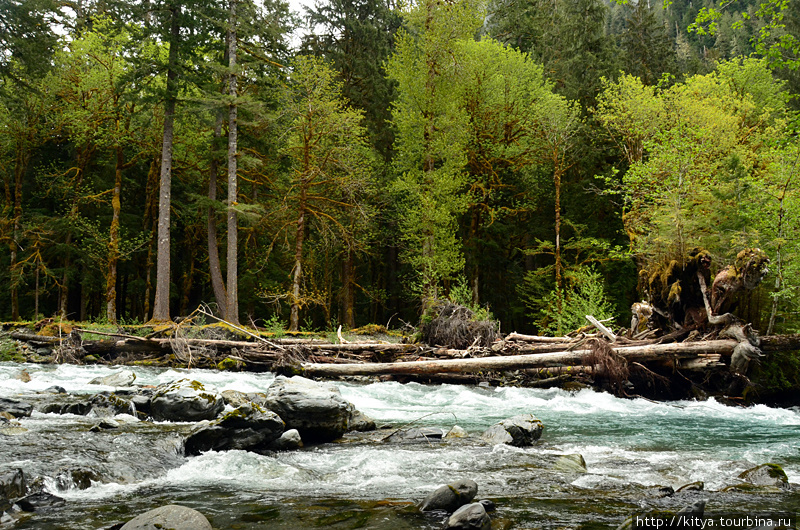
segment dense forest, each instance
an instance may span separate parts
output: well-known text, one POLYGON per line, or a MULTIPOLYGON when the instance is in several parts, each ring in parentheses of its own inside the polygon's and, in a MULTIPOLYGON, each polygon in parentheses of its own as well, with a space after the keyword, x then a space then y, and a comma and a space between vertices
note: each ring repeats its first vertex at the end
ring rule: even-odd
POLYGON ((207 302, 228 321, 309 330, 416 321, 427 306, 444 297, 493 314, 505 331, 562 332, 582 325, 585 313, 625 322, 648 274, 669 260, 683 260, 693 248, 708 249, 717 272, 745 248, 761 247, 771 259, 770 274, 748 301, 748 316, 763 333, 800 331, 800 140, 797 133, 800 86, 800 0, 689 1, 608 3, 603 0, 426 0, 406 5, 387 0, 320 0, 304 13, 293 13, 282 0, 0 0, 0 169, 4 192, 0 222, 0 318, 15 320, 46 317, 126 323, 168 320, 207 302))

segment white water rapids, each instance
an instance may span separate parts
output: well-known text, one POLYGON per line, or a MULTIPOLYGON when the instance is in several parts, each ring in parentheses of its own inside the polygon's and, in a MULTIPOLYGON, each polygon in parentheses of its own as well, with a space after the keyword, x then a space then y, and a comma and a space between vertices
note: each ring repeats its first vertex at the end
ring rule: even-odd
MULTIPOLYGON (((800 412, 763 406, 732 408, 713 401, 657 403, 641 399, 623 399, 585 389, 576 393, 511 387, 489 388, 471 386, 336 382, 344 397, 387 429, 305 449, 268 456, 241 451, 211 452, 187 459, 180 452, 180 426, 130 421, 120 433, 89 434, 90 417, 36 413, 20 422, 27 432, 0 436, 0 471, 31 466, 47 477, 46 487, 73 506, 88 506, 111 514, 75 524, 76 508, 53 514, 21 528, 59 528, 58 517, 68 517, 72 522, 62 528, 107 528, 118 504, 152 503, 175 498, 209 513, 216 528, 307 528, 302 517, 287 516, 287 505, 306 515, 320 500, 326 513, 366 510, 365 526, 329 524, 337 528, 400 528, 393 511, 384 527, 380 522, 384 508, 374 504, 385 500, 410 505, 441 484, 460 478, 471 478, 479 484, 479 498, 498 499, 500 518, 513 528, 541 527, 530 521, 544 518, 556 526, 599 521, 612 528, 638 506, 678 508, 693 498, 651 502, 646 493, 651 485, 674 487, 702 480, 708 493, 739 482, 737 476, 746 469, 767 462, 782 465, 792 483, 800 483, 800 412), (546 426, 541 440, 532 448, 486 445, 478 435, 494 422, 522 413, 533 413, 546 426), (410 425, 449 428, 457 424, 469 433, 469 438, 444 442, 405 444, 381 443, 381 439, 393 430, 410 425), (56 489, 57 468, 73 465, 103 470, 104 478, 87 489, 56 489), (586 459, 586 473, 559 472, 551 466, 558 455, 578 453, 586 459), (254 505, 279 505, 281 514, 263 515, 254 505), (248 519, 273 518, 274 525, 247 526, 248 519), (357 508, 329 505, 336 499, 357 503, 357 508), (102 438, 108 446, 93 452, 89 447, 102 438)), ((103 366, 43 365, 0 363, 0 397, 25 400, 57 384, 72 394, 92 394, 113 388, 87 384, 91 379, 120 370, 103 366), (15 378, 23 368, 32 376, 28 383, 15 378)), ((274 378, 267 374, 134 368, 137 385, 154 385, 189 377, 221 391, 265 392, 274 378)), ((729 511, 736 505, 762 510, 785 509, 798 500, 797 493, 739 498, 709 494, 714 502, 729 511)), ((408 527, 437 527, 440 521, 412 520, 408 527)))

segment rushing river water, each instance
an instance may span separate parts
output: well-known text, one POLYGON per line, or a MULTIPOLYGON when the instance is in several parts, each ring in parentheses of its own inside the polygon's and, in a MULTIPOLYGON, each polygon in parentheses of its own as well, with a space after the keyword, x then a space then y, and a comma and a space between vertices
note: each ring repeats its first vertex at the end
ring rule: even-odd
MULTIPOLYGON (((479 497, 497 502, 493 528, 616 528, 628 516, 650 510, 677 510, 700 499, 708 499, 707 512, 738 514, 799 511, 800 492, 720 492, 723 487, 742 482, 736 478, 745 469, 767 462, 782 465, 792 483, 800 483, 800 411, 765 407, 731 408, 712 401, 657 403, 641 399, 625 400, 597 392, 463 386, 349 382, 337 383, 344 397, 387 429, 345 437, 343 441, 267 456, 242 451, 212 452, 188 458, 182 454, 182 437, 191 424, 139 422, 130 417, 117 418, 124 424, 118 431, 89 432, 98 418, 38 413, 20 420, 21 427, 0 435, 0 472, 21 467, 30 476, 43 476, 46 490, 67 500, 67 505, 20 518, 13 528, 89 530, 106 529, 153 507, 174 502, 200 510, 216 529, 300 528, 441 528, 442 516, 419 514, 413 505, 436 487, 459 478, 471 478, 479 484, 479 497), (493 423, 520 413, 532 413, 546 425, 542 439, 533 447, 491 446, 480 441, 479 434, 493 423), (388 434, 413 422, 413 426, 463 427, 470 437, 426 443, 396 444, 381 441, 388 434), (704 482, 704 491, 659 496, 656 486, 678 487, 698 480, 704 482), (67 478, 74 469, 91 470, 96 479, 88 489, 79 489, 67 478), (587 472, 567 469, 557 463, 560 455, 582 454, 587 472)), ((0 396, 40 404, 47 388, 57 384, 72 394, 91 394, 111 388, 87 384, 90 380, 119 370, 101 366, 0 364, 0 396), (15 378, 24 369, 32 376, 28 383, 15 378)), ((152 386, 189 376, 220 391, 265 392, 274 377, 264 374, 136 368, 137 384, 152 386)))

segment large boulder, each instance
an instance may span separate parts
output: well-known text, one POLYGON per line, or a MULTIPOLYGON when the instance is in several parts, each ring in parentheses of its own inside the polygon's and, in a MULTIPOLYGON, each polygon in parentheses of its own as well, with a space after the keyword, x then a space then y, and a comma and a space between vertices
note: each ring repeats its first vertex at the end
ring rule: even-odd
POLYGON ((489 516, 486 512, 483 504, 479 503, 472 503, 461 507, 452 514, 446 522, 444 529, 473 530, 491 530, 491 520, 489 516))
POLYGON ((22 469, 15 469, 17 470, 0 473, 0 505, 5 500, 10 500, 22 497, 27 493, 27 482, 24 473, 22 469))
POLYGON ((770 486, 785 489, 789 488, 788 478, 785 472, 779 465, 766 463, 747 470, 742 473, 737 477, 748 483, 757 486, 770 486))
POLYGON ((199 512, 190 508, 178 505, 167 505, 149 511, 139 515, 122 526, 120 530, 152 530, 161 529, 182 530, 214 530, 206 517, 199 512))
POLYGON ((449 484, 441 486, 435 490, 424 499, 420 506, 420 511, 426 511, 443 510, 449 512, 453 512, 465 505, 471 503, 477 494, 478 488, 477 483, 469 479, 461 479, 449 484))
POLYGON ((218 392, 206 389, 202 383, 187 379, 182 379, 177 381, 158 386, 150 402, 150 412, 153 418, 158 421, 196 421, 213 419, 224 409, 225 403, 223 398, 218 392))
POLYGON ((327 442, 338 438, 348 431, 350 420, 355 410, 354 406, 343 398, 336 387, 323 385, 302 377, 296 376, 288 378, 279 375, 267 390, 266 406, 280 416, 286 424, 287 429, 297 429, 304 442, 327 442))
POLYGON ((226 413, 214 421, 202 423, 191 432, 185 442, 185 448, 186 454, 197 455, 204 451, 213 450, 219 451, 230 450, 255 450, 264 448, 272 442, 278 439, 284 431, 286 425, 276 413, 266 410, 255 404, 244 404, 231 411, 226 413))
POLYGON ((22 417, 29 417, 33 410, 33 406, 28 403, 8 398, 0 398, 0 412, 6 412, 17 418, 22 417))
POLYGON ((501 421, 493 425, 482 434, 482 438, 486 441, 493 444, 506 444, 516 446, 530 446, 541 437, 543 426, 540 420, 536 419, 532 414, 522 414, 501 421))
POLYGON ((89 381, 89 384, 105 385, 115 387, 128 387, 132 385, 136 378, 136 374, 129 370, 121 370, 121 371, 102 377, 95 378, 89 381))

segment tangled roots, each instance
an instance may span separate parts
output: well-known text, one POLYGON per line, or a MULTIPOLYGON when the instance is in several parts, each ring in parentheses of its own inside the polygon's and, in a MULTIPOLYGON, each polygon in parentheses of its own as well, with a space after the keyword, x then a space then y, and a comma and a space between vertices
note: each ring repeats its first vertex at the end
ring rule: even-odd
POLYGON ((464 306, 447 301, 443 301, 436 304, 430 311, 434 316, 430 322, 421 324, 420 329, 423 341, 430 345, 438 345, 458 349, 466 349, 473 345, 487 347, 491 345, 499 336, 498 322, 490 320, 476 320, 473 311, 464 306))

